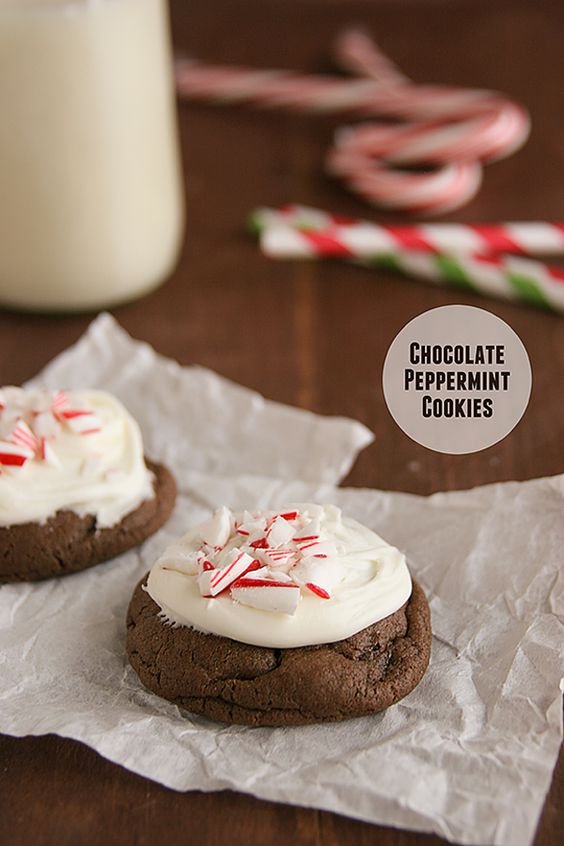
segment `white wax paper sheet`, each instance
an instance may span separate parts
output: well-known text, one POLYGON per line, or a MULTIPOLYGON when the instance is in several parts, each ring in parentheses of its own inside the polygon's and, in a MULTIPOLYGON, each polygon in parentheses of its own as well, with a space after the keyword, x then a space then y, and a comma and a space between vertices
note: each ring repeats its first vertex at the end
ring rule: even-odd
POLYGON ((507 483, 428 497, 335 487, 370 434, 352 421, 319 417, 271 403, 200 368, 183 368, 156 355, 147 345, 132 341, 108 316, 101 316, 78 343, 46 368, 37 381, 50 386, 84 387, 84 372, 90 384, 116 392, 140 420, 151 456, 167 461, 176 472, 180 493, 176 511, 167 526, 138 549, 81 574, 31 585, 10 585, 0 588, 0 731, 15 735, 54 733, 82 741, 112 761, 177 790, 234 788, 266 799, 327 809, 373 822, 435 832, 458 843, 525 846, 532 841, 561 739, 561 650, 564 613, 564 477, 507 483), (304 499, 335 503, 407 552, 412 571, 428 593, 433 617, 434 642, 430 668, 420 685, 404 700, 380 715, 334 724, 282 729, 227 727, 189 714, 143 689, 126 660, 124 619, 131 592, 164 545, 223 503, 236 507, 264 508, 304 499))

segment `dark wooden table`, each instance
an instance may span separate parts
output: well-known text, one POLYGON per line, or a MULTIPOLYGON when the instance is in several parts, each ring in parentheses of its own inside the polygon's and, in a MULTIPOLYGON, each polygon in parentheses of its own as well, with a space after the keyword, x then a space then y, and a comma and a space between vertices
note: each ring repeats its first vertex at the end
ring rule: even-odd
MULTIPOLYGON (((183 363, 197 362, 275 399, 324 413, 349 415, 365 422, 377 435, 376 443, 363 453, 347 482, 423 494, 501 480, 528 478, 564 472, 562 383, 564 367, 564 318, 521 307, 433 288, 417 282, 337 264, 279 264, 263 258, 242 225, 254 205, 297 201, 362 216, 368 209, 323 175, 319 164, 332 127, 331 121, 182 105, 180 112, 186 176, 187 232, 179 267, 165 286, 144 300, 114 310, 117 318, 129 332, 183 363), (508 321, 527 345, 535 378, 531 402, 523 421, 506 440, 484 452, 466 456, 438 455, 414 444, 395 426, 385 407, 380 384, 382 362, 392 338, 409 319, 430 307, 458 302, 484 306, 508 321)), ((379 3, 314 0, 223 0, 200 4, 173 1, 173 35, 178 48, 209 60, 317 70, 328 70, 330 46, 340 27, 351 22, 365 23, 403 70, 416 80, 498 88, 525 102, 532 112, 533 132, 528 145, 516 155, 489 168, 479 197, 450 220, 563 219, 564 152, 562 46, 562 3, 492 0, 379 3)), ((411 846, 444 842, 438 838, 367 825, 328 813, 276 805, 231 792, 178 794, 112 765, 81 744, 53 737, 19 739, 0 737, 0 842, 13 844, 140 844, 194 842, 209 844, 402 844, 411 846)), ((91 316, 34 316, 4 312, 0 314, 1 383, 17 383, 29 377, 85 330, 91 316)), ((538 830, 536 846, 561 843, 564 764, 561 760, 538 830)))

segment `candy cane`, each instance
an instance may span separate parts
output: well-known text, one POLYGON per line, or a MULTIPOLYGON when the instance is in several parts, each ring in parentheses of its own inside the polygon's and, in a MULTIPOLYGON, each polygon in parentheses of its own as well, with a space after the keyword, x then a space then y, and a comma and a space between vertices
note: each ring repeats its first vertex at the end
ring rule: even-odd
POLYGON ((452 286, 464 290, 524 303, 564 313, 564 268, 552 266, 522 258, 502 255, 468 255, 429 254, 413 252, 405 252, 377 258, 371 264, 441 285, 452 286))
POLYGON ((318 114, 348 113, 354 116, 384 116, 405 120, 399 124, 362 124, 338 130, 326 164, 329 172, 342 178, 351 189, 375 205, 424 213, 440 213, 459 207, 473 197, 481 184, 482 164, 509 155, 524 143, 529 134, 529 116, 522 106, 495 92, 442 86, 417 86, 407 80, 363 33, 353 32, 343 35, 337 45, 337 56, 341 64, 362 74, 364 78, 347 81, 336 77, 297 74, 281 70, 264 71, 230 66, 208 66, 189 60, 179 60, 175 68, 179 94, 189 99, 210 101, 221 104, 242 104, 318 114), (409 170, 415 165, 433 166, 425 172, 409 170))
POLYGON ((250 223, 253 229, 262 235, 261 246, 265 253, 279 256, 283 247, 286 257, 299 257, 308 254, 307 241, 311 240, 316 245, 316 255, 337 256, 372 257, 380 253, 384 254, 398 250, 415 250, 428 252, 475 253, 500 252, 527 255, 564 254, 564 222, 537 221, 533 222, 509 222, 497 224, 423 223, 405 226, 378 224, 365 220, 347 218, 317 209, 296 205, 288 205, 279 209, 259 208, 253 212, 250 223), (294 240, 286 238, 279 248, 277 235, 279 226, 295 229, 299 233, 294 240))
MULTIPOLYGON (((357 256, 349 247, 338 250, 333 243, 333 256, 347 259, 366 266, 396 271, 406 276, 419 278, 441 285, 448 285, 494 297, 522 302, 564 313, 564 268, 549 265, 521 257, 501 254, 468 254, 436 253, 413 250, 390 250, 386 255, 381 252, 371 255, 363 251, 357 256)), ((290 258, 302 257, 321 258, 328 256, 327 243, 318 237, 319 233, 297 230, 291 227, 274 227, 270 230, 267 251, 271 257, 290 258)))

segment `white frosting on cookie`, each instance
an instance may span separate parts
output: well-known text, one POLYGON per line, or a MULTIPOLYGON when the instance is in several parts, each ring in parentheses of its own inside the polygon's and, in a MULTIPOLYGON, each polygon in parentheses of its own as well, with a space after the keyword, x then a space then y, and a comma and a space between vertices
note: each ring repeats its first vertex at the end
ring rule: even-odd
POLYGON ((330 505, 300 504, 264 514, 231 514, 228 509, 221 509, 212 520, 193 529, 166 549, 151 570, 146 589, 170 624, 183 625, 250 644, 274 648, 287 648, 340 641, 390 615, 403 606, 411 594, 412 585, 404 555, 372 531, 351 518, 342 516, 340 509, 330 505), (259 526, 271 527, 274 521, 276 525, 270 536, 275 550, 274 563, 269 563, 267 550, 251 546, 252 540, 263 537, 259 526), (294 538, 276 515, 295 510, 299 512, 298 520, 288 521, 294 528, 294 538), (242 569, 256 553, 255 570, 235 576, 229 586, 229 567, 242 569), (305 550, 308 541, 300 541, 309 526, 316 530, 315 547, 305 550), (261 596, 260 600, 251 598, 253 591, 261 596), (268 580, 276 583, 268 588, 268 580), (283 550, 291 551, 285 558, 283 550))
POLYGON ((153 477, 144 462, 142 438, 138 425, 117 399, 105 392, 94 390, 66 392, 48 392, 9 387, 0 390, 0 525, 7 526, 29 522, 43 522, 60 510, 70 510, 80 515, 96 515, 98 528, 112 527, 137 508, 143 501, 154 497, 153 477))

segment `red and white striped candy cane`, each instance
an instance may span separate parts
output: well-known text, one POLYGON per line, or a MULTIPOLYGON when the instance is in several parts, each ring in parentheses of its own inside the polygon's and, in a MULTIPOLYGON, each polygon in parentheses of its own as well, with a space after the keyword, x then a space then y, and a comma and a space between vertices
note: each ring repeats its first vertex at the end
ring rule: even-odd
MULTIPOLYGON (((252 228, 263 234, 262 245, 266 252, 272 251, 277 254, 276 244, 278 227, 295 229, 298 234, 295 240, 296 257, 302 255, 302 241, 300 234, 306 232, 317 245, 317 255, 337 256, 354 255, 357 259, 400 250, 473 254, 497 253, 501 252, 529 256, 549 254, 564 255, 564 221, 527 221, 478 224, 472 223, 418 223, 407 225, 379 224, 367 220, 348 218, 318 209, 297 205, 288 205, 280 208, 257 208, 252 215, 252 228)), ((285 256, 291 258, 292 243, 286 237, 284 242, 285 256)))
POLYGON ((384 252, 376 250, 372 256, 364 249, 357 250, 350 241, 346 243, 324 232, 279 225, 266 228, 261 237, 261 247, 268 256, 279 258, 314 258, 337 257, 374 267, 397 271, 407 276, 424 279, 438 284, 453 285, 464 290, 535 305, 564 313, 564 269, 517 256, 501 254, 447 253, 430 251, 397 249, 384 252))
POLYGON ((403 76, 365 34, 349 31, 338 40, 337 57, 344 66, 362 74, 363 78, 351 80, 319 75, 301 75, 282 70, 259 70, 229 66, 209 66, 189 60, 178 60, 176 67, 177 89, 182 96, 191 99, 322 114, 343 113, 361 117, 382 116, 404 121, 392 124, 366 123, 339 129, 326 159, 329 172, 341 177, 353 190, 375 205, 421 213, 440 213, 459 207, 475 194, 481 184, 482 164, 509 155, 525 143, 529 130, 529 116, 522 106, 495 92, 442 86, 417 86, 403 76), (425 166, 427 170, 414 173, 413 166, 425 166))

